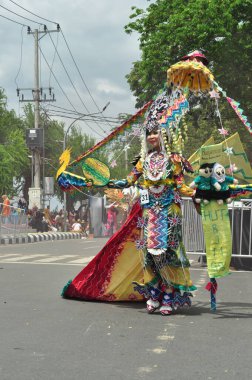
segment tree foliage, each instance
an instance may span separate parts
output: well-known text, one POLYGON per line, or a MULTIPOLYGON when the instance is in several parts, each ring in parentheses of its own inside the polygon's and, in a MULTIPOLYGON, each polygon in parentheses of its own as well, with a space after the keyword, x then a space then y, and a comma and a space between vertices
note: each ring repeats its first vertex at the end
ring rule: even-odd
POLYGON ((134 63, 132 70, 127 77, 132 91, 137 98, 137 106, 140 106, 155 95, 162 86, 166 79, 166 71, 168 67, 178 61, 189 52, 196 49, 204 50, 210 61, 210 66, 221 85, 234 98, 245 100, 243 95, 251 93, 252 68, 251 64, 252 54, 252 0, 213 0, 209 1, 201 0, 190 0, 186 1, 180 0, 157 0, 145 10, 133 7, 133 12, 130 17, 132 21, 124 27, 127 33, 138 32, 139 36, 141 54, 141 60, 134 63))
POLYGON ((23 169, 29 166, 28 151, 25 142, 25 130, 23 121, 15 115, 15 111, 7 109, 7 99, 3 90, 1 88, 0 93, 0 193, 3 194, 13 195, 17 190, 13 184, 13 179, 16 178, 16 184, 20 183, 23 176, 23 169))
MULTIPOLYGON (((186 0, 157 0, 149 5, 145 10, 133 6, 129 24, 125 26, 126 33, 138 32, 139 36, 141 59, 133 64, 131 72, 126 76, 131 89, 136 98, 136 106, 139 107, 155 96, 165 83, 167 69, 189 52, 195 50, 202 50, 210 62, 209 67, 213 72, 217 82, 227 93, 230 97, 240 102, 246 116, 252 123, 252 107, 251 103, 252 83, 252 0, 186 0)), ((201 105, 194 103, 187 118, 189 129, 189 139, 186 145, 187 156, 191 154, 208 138, 210 134, 214 134, 218 142, 220 137, 216 128, 220 128, 220 121, 216 116, 216 108, 213 100, 201 99, 201 105)), ((252 145, 247 131, 224 99, 219 102, 224 125, 230 132, 239 131, 243 143, 251 160, 252 158, 252 145)))

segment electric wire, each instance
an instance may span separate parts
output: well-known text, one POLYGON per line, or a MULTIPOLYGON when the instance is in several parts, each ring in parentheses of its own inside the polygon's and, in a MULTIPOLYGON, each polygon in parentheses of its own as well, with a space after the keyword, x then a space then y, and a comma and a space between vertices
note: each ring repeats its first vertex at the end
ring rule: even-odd
POLYGON ((22 65, 23 49, 23 30, 24 26, 22 26, 21 31, 21 44, 20 61, 18 71, 14 80, 17 87, 18 88, 17 78, 18 78, 22 65))
POLYGON ((54 73, 50 68, 50 66, 46 58, 45 57, 41 48, 39 44, 39 48, 40 52, 44 59, 49 69, 50 70, 51 70, 52 75, 54 78, 56 82, 60 88, 62 92, 68 101, 69 103, 76 112, 77 112, 77 111, 71 101, 68 97, 64 90, 63 89, 54 73))
MULTIPOLYGON (((69 46, 62 30, 62 29, 60 30, 67 47, 72 59, 77 70, 84 85, 87 91, 96 107, 98 111, 102 114, 102 112, 97 104, 94 99, 84 79, 74 58, 69 46)), ((110 127, 109 123, 108 124, 110 127)))
MULTIPOLYGON (((52 62, 49 72, 50 70, 49 77, 49 89, 51 86, 51 71, 52 71, 56 56, 56 50, 55 48, 52 62)), ((57 32, 57 37, 56 48, 58 47, 58 43, 59 39, 59 37, 58 39, 59 35, 57 32)))
MULTIPOLYGON (((73 120, 77 118, 76 117, 72 117, 68 115, 63 114, 51 113, 49 109, 48 111, 49 111, 51 116, 58 117, 66 118, 69 119, 73 120)), ((96 119, 92 119, 88 118, 84 119, 85 115, 84 114, 83 119, 79 119, 83 121, 87 121, 94 122, 95 120, 96 119)), ((110 122, 116 124, 110 127, 114 128, 118 123, 114 121, 112 121, 110 122)), ((103 120, 99 120, 99 122, 103 123, 107 122, 103 120)), ((103 139, 104 137, 104 136, 99 134, 103 139)), ((96 132, 97 134, 99 133, 97 132, 96 132)))
POLYGON ((25 24, 23 24, 14 20, 0 14, 0 17, 4 18, 14 23, 18 24, 22 26, 27 26, 25 27, 29 28, 29 25, 25 24))
MULTIPOLYGON (((109 116, 104 118, 104 116, 98 116, 98 113, 93 113, 95 114, 91 114, 87 115, 90 116, 94 115, 94 117, 102 119, 106 119, 113 120, 120 122, 123 120, 118 117, 109 116)), ((72 113, 78 115, 76 116, 83 114, 80 112, 75 112, 66 108, 54 105, 55 104, 51 104, 50 107, 57 108, 61 110, 67 111, 67 112, 71 114, 72 113)), ((56 111, 54 110, 53 110, 54 112, 56 111)))
POLYGON ((18 4, 12 0, 8 0, 20 8, 33 15, 36 17, 37 17, 43 20, 47 21, 56 25, 58 25, 58 23, 42 17, 30 11, 18 4))
MULTIPOLYGON (((72 80, 71 79, 69 74, 59 54, 56 46, 50 34, 49 35, 49 36, 54 46, 56 52, 65 71, 76 93, 80 100, 87 112, 89 112, 85 104, 81 98, 72 80)), ((40 25, 45 25, 37 21, 32 20, 13 11, 1 5, 0 6, 2 8, 20 17, 32 22, 36 23, 40 25)), ((95 121, 95 122, 102 132, 106 134, 106 131, 103 130, 99 124, 95 121)), ((52 70, 51 71, 49 66, 50 73, 52 70)))
POLYGON ((11 13, 16 15, 17 16, 29 21, 34 22, 32 23, 36 23, 40 25, 45 25, 37 21, 33 20, 30 19, 15 12, 7 8, 2 5, 0 5, 0 7, 6 10, 11 13))
MULTIPOLYGON (((93 97, 83 77, 75 60, 68 43, 63 32, 61 28, 60 29, 60 30, 66 45, 72 59, 76 68, 85 87, 88 93, 96 107, 99 112, 103 115, 103 114, 93 97)), ((8 0, 11 2, 27 12, 43 20, 59 25, 58 23, 47 19, 40 16, 36 14, 21 6, 12 0, 8 0)), ((111 128, 111 126, 108 121, 107 123, 111 128)), ((21 16, 17 14, 19 16, 25 18, 24 16, 21 16)), ((32 20, 31 20, 33 22, 37 22, 32 20)), ((45 25, 41 23, 39 23, 42 25, 45 25)), ((102 132, 106 133, 105 131, 102 132)), ((106 120, 105 117, 104 120, 106 120)))
MULTIPOLYGON (((90 118, 90 120, 94 121, 96 120, 102 123, 103 122, 110 121, 111 123, 115 123, 117 124, 121 122, 121 120, 120 119, 106 118, 106 121, 101 117, 97 115, 93 115, 87 114, 77 113, 73 111, 64 111, 64 108, 59 109, 54 109, 48 108, 48 111, 52 113, 57 113, 63 116, 64 115, 68 115, 69 117, 76 118, 77 116, 81 116, 90 118)), ((52 107, 51 103, 50 106, 51 107, 52 107)))
MULTIPOLYGON (((49 35, 49 36, 54 47, 57 55, 61 63, 68 78, 75 91, 76 94, 87 112, 90 113, 90 112, 86 106, 78 92, 78 91, 71 78, 69 74, 61 57, 50 34, 49 35)), ((104 134, 106 134, 106 130, 105 132, 97 122, 96 123, 96 124, 104 134)))
MULTIPOLYGON (((56 82, 64 95, 73 109, 77 112, 76 108, 75 107, 72 103, 71 101, 60 84, 57 78, 52 70, 51 71, 51 72, 56 82)), ((40 52, 44 59, 50 71, 50 66, 39 44, 39 48, 40 52)), ((90 129, 101 137, 103 138, 105 137, 101 135, 96 131, 87 123, 86 124, 90 129)))

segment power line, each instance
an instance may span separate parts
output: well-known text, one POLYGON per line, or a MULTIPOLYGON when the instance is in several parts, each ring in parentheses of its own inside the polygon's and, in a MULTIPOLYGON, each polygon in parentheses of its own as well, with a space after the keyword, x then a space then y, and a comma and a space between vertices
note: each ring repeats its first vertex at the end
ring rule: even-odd
MULTIPOLYGON (((57 114, 55 114, 49 113, 47 110, 46 113, 49 116, 56 117, 60 117, 73 120, 75 120, 77 119, 73 117, 69 117, 65 115, 57 114)), ((89 121, 93 121, 90 119, 80 119, 77 121, 82 121, 87 125, 88 125, 89 128, 101 138, 104 139, 104 136, 100 134, 100 133, 96 131, 91 127, 87 124, 87 120, 89 121)))
MULTIPOLYGON (((49 87, 51 87, 51 71, 53 67, 56 56, 56 50, 55 48, 52 62, 50 69, 49 80, 49 87)), ((59 35, 57 32, 57 39, 56 48, 58 45, 59 35)))
POLYGON ((35 23, 42 25, 45 25, 37 21, 32 20, 13 11, 1 5, 0 6, 1 7, 11 13, 15 14, 17 16, 32 22, 35 23))
POLYGON ((23 30, 24 26, 22 26, 21 31, 21 46, 20 61, 19 68, 16 76, 14 82, 15 80, 15 83, 18 89, 18 86, 19 88, 17 81, 17 79, 19 75, 21 69, 22 63, 22 57, 23 53, 22 55, 23 45, 23 30))
POLYGON ((25 27, 29 28, 29 26, 25 24, 23 24, 14 20, 11 19, 7 17, 0 14, 0 17, 4 18, 10 21, 20 25, 23 26, 27 26, 25 27))
MULTIPOLYGON (((49 33, 49 36, 54 47, 57 55, 66 73, 68 78, 74 89, 76 94, 80 100, 85 109, 89 114, 90 112, 83 101, 78 92, 68 72, 60 55, 54 42, 49 33)), ((97 122, 97 125, 103 133, 106 133, 99 125, 97 122)))
MULTIPOLYGON (((52 69, 51 69, 49 64, 40 46, 39 45, 39 49, 46 63, 54 78, 59 87, 73 109, 77 112, 76 108, 75 107, 70 100, 60 84, 52 69)), ((93 130, 93 128, 86 122, 87 127, 90 128, 94 132, 103 138, 104 137, 97 132, 98 131, 93 130)))
MULTIPOLYGON (((49 109, 47 111, 50 115, 51 116, 60 117, 70 119, 75 119, 77 118, 70 115, 66 115, 64 112, 58 113, 54 113, 58 111, 53 111, 49 109), (63 113, 65 114, 62 114, 63 113)), ((82 121, 89 121, 94 122, 95 120, 94 118, 90 118, 90 117, 88 114, 87 116, 83 115, 83 118, 84 119, 79 119, 82 121), (85 120, 84 117, 85 117, 86 117, 85 120)), ((110 120, 111 123, 118 124, 118 121, 110 120)), ((108 120, 100 119, 99 120, 100 122, 104 123, 108 120)), ((103 137, 102 135, 99 136, 103 137)))
POLYGON ((39 47, 41 54, 43 57, 46 63, 54 78, 59 87, 73 109, 77 112, 77 111, 72 103, 63 89, 54 73, 50 67, 50 66, 44 55, 42 50, 40 46, 39 47))
MULTIPOLYGON (((83 114, 80 112, 75 112, 71 110, 67 109, 63 107, 57 106, 53 104, 51 104, 50 107, 56 108, 69 112, 67 113, 72 113, 76 115, 78 115, 76 116, 83 114)), ((118 120, 120 121, 121 119, 117 117, 107 117, 105 118, 104 116, 100 117, 97 113, 93 113, 94 117, 102 119, 118 120)), ((89 116, 93 115, 91 114, 87 115, 89 116)), ((84 117, 84 114, 83 115, 84 117)))
MULTIPOLYGON (((96 107, 99 112, 103 115, 103 114, 99 107, 95 101, 84 79, 74 58, 68 43, 66 39, 62 30, 61 28, 61 31, 62 35, 67 47, 75 66, 87 91, 92 100, 96 107)), ((12 0, 8 0, 10 1, 14 4, 21 8, 27 12, 41 19, 46 21, 51 22, 59 26, 59 24, 55 22, 42 17, 36 14, 21 6, 12 0)), ((109 123, 107 121, 107 124, 111 127, 109 123)), ((35 21, 31 20, 33 21, 31 22, 37 22, 35 21)), ((24 17, 22 16, 18 15, 21 17, 24 17)), ((105 131, 102 132, 106 133, 105 131)), ((105 117, 104 120, 106 120, 105 117)), ((45 24, 40 24, 43 25, 45 24)))
POLYGON ((58 25, 58 23, 47 19, 40 16, 30 11, 18 4, 12 0, 8 0, 11 2, 22 9, 31 14, 39 18, 54 24, 58 25))
POLYGON ((87 86, 86 82, 85 82, 83 77, 75 60, 69 46, 63 33, 62 29, 61 28, 61 33, 63 37, 69 52, 76 68, 86 89, 88 92, 98 111, 102 113, 100 109, 94 99, 88 87, 87 86))

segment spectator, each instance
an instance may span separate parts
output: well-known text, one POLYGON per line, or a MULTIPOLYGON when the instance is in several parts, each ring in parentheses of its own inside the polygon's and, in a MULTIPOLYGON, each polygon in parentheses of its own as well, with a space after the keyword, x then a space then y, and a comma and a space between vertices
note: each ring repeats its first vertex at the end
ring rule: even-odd
POLYGON ((66 231, 69 231, 70 229, 70 224, 68 219, 66 219, 66 231))
POLYGON ((75 216, 74 211, 69 211, 68 216, 69 222, 71 226, 74 222, 75 221, 74 216, 75 216))
POLYGON ((49 224, 46 218, 45 217, 44 215, 42 218, 42 229, 43 231, 41 232, 48 232, 49 230, 49 224))
POLYGON ((50 206, 48 205, 44 210, 44 214, 46 221, 47 219, 48 224, 51 224, 51 219, 50 206))
POLYGON ((62 210, 56 215, 55 220, 55 227, 56 227, 58 231, 63 231, 64 229, 64 225, 63 227, 64 221, 62 210))
POLYGON ((21 197, 20 198, 18 202, 18 208, 22 209, 22 211, 23 209, 26 214, 27 210, 27 202, 23 196, 21 197))
POLYGON ((34 218, 33 228, 35 227, 37 232, 44 232, 44 228, 43 219, 44 215, 42 211, 41 210, 37 210, 35 215, 34 218))
POLYGON ((2 195, 3 203, 2 211, 3 223, 7 223, 9 222, 9 218, 11 213, 10 201, 7 195, 2 195))
POLYGON ((86 224, 85 220, 81 220, 81 225, 83 234, 82 238, 85 239, 88 237, 87 230, 87 222, 86 224))
POLYGON ((72 231, 75 232, 82 232, 82 227, 80 221, 80 219, 78 219, 77 222, 73 223, 72 227, 72 231))

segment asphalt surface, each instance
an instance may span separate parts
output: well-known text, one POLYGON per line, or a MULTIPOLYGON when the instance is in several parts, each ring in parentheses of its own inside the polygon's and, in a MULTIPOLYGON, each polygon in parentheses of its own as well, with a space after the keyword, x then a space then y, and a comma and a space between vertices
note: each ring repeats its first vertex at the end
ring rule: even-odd
POLYGON ((78 240, 54 241, 0 247, 0 312, 1 334, 0 357, 0 380, 61 380, 82 379, 87 380, 104 379, 129 380, 142 379, 193 380, 232 379, 247 380, 252 378, 252 367, 251 363, 252 351, 252 297, 251 292, 252 272, 236 271, 226 278, 219 280, 219 290, 217 296, 218 308, 216 313, 211 312, 209 306, 209 293, 203 288, 208 280, 206 269, 200 267, 195 256, 191 256, 192 268, 191 275, 198 288, 191 308, 166 317, 159 314, 147 315, 144 303, 106 303, 77 301, 62 299, 59 292, 68 280, 73 278, 99 250, 105 242, 105 238, 104 239, 78 240))

